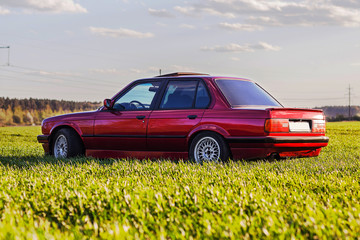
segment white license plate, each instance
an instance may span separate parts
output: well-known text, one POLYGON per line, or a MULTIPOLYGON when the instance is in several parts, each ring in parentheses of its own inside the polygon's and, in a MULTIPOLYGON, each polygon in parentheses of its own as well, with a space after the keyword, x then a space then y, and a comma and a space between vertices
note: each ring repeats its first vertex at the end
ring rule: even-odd
POLYGON ((305 121, 301 122, 303 121, 291 121, 290 120, 289 125, 290 132, 309 132, 311 131, 309 122, 305 121))

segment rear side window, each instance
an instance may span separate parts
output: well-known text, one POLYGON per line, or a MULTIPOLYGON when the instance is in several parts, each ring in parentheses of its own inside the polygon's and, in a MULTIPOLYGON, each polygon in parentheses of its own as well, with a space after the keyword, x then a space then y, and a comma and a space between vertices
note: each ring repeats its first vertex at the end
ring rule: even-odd
POLYGON ((217 79, 216 82, 218 86, 232 107, 233 106, 240 106, 245 105, 247 106, 252 105, 259 106, 257 105, 264 106, 274 106, 281 107, 280 103, 278 102, 269 94, 263 89, 255 83, 250 81, 237 80, 227 79, 217 79))
POLYGON ((197 91, 196 96, 195 108, 205 108, 209 105, 210 101, 210 97, 206 88, 203 82, 201 81, 200 80, 197 91))
POLYGON ((193 107, 193 105, 197 83, 197 81, 190 81, 192 80, 184 81, 180 81, 177 80, 173 81, 169 81, 169 82, 164 95, 161 101, 160 105, 160 109, 189 109, 193 107))

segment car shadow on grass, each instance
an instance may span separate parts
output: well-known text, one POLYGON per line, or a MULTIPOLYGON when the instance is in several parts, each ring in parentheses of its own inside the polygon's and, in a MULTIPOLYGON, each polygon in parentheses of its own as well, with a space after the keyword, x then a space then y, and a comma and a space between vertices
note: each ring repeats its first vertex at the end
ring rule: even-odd
POLYGON ((198 165, 188 160, 178 159, 170 159, 166 158, 162 159, 147 159, 125 158, 118 159, 116 158, 106 158, 102 159, 90 157, 75 157, 67 159, 56 159, 52 156, 47 155, 43 156, 28 156, 24 157, 18 156, 4 156, 0 155, 0 166, 11 167, 28 168, 41 165, 45 165, 64 166, 64 165, 77 166, 93 164, 96 164, 100 166, 108 166, 121 163, 122 162, 125 164, 146 164, 150 163, 153 164, 160 163, 183 164, 191 164, 198 165))
MULTIPOLYGON (((16 156, 0 156, 0 166, 9 167, 25 168, 26 169, 37 166, 44 165, 65 166, 63 165, 74 166, 79 166, 83 165, 96 164, 99 166, 109 166, 123 162, 125 164, 170 164, 174 164, 179 165, 184 164, 198 166, 200 165, 198 164, 186 159, 171 159, 167 158, 161 159, 147 159, 125 158, 119 159, 109 158, 101 159, 90 157, 77 157, 66 159, 56 159, 52 156, 28 156, 24 157, 16 156)), ((288 159, 253 159, 249 160, 230 160, 225 162, 209 163, 211 164, 226 165, 230 165, 234 164, 238 165, 245 164, 255 164, 267 162, 269 163, 280 162, 290 160, 288 159)))
POLYGON ((0 165, 7 167, 14 167, 27 168, 40 165, 73 165, 75 166, 95 163, 101 165, 112 165, 117 162, 122 160, 116 159, 99 159, 88 157, 77 157, 66 159, 56 159, 51 156, 28 156, 24 157, 14 156, 0 156, 0 165))

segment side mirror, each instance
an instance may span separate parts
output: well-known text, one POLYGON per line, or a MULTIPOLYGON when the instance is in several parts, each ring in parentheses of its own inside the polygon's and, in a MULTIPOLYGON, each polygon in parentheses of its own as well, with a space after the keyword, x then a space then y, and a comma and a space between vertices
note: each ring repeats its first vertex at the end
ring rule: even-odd
POLYGON ((105 99, 104 102, 104 107, 110 110, 113 109, 114 102, 110 99, 105 99))

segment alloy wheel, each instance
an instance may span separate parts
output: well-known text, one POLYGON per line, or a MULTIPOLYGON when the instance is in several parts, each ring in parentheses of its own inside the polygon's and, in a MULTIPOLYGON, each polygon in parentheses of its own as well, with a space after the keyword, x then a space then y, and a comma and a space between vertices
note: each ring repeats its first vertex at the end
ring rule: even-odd
POLYGON ((220 147, 218 143, 214 138, 208 136, 200 139, 197 143, 195 147, 194 152, 195 161, 198 163, 209 162, 214 161, 212 162, 216 162, 219 160, 220 156, 220 147))
POLYGON ((68 142, 65 136, 63 135, 59 135, 54 144, 54 154, 55 158, 66 158, 68 154, 68 142))

